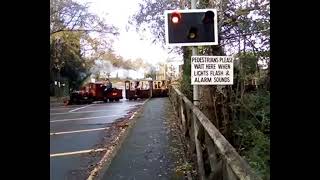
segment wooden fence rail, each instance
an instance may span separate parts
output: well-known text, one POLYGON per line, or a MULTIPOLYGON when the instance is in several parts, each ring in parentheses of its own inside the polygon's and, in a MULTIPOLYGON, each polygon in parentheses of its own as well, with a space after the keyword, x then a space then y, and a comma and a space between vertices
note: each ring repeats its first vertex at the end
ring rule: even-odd
POLYGON ((198 171, 199 179, 204 180, 255 180, 261 180, 261 178, 255 174, 246 161, 238 154, 234 148, 225 138, 207 117, 185 96, 175 87, 171 85, 169 92, 169 98, 179 119, 179 124, 184 136, 185 137, 190 154, 196 154, 196 160, 198 167, 198 171))

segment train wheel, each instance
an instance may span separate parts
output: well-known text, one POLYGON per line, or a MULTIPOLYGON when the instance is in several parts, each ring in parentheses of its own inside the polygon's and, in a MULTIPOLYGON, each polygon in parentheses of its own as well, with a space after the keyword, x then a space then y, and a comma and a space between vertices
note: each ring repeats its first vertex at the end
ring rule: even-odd
POLYGON ((113 102, 115 100, 111 98, 110 97, 109 102, 113 102))
POLYGON ((118 97, 117 99, 114 100, 118 102, 119 102, 119 101, 118 97))

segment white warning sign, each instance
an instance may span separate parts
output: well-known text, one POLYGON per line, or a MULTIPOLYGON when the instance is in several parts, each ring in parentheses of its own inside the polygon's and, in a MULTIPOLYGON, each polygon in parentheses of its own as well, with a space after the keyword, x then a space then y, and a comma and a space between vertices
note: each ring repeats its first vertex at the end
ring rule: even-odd
POLYGON ((233 83, 233 57, 229 56, 192 56, 191 59, 191 84, 194 85, 232 85, 233 83))

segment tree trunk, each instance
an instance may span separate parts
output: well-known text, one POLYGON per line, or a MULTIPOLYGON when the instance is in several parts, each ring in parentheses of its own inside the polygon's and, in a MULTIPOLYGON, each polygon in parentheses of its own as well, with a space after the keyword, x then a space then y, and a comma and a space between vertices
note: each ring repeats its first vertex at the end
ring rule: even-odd
MULTIPOLYGON (((220 131, 227 139, 230 132, 230 118, 228 106, 220 106, 224 103, 223 100, 225 98, 227 102, 231 99, 226 97, 224 98, 220 98, 224 96, 219 92, 216 90, 217 86, 199 86, 199 90, 200 106, 201 110, 210 120, 220 131)), ((202 55, 219 56, 223 55, 223 51, 221 47, 217 46, 211 46, 208 53, 202 55)))

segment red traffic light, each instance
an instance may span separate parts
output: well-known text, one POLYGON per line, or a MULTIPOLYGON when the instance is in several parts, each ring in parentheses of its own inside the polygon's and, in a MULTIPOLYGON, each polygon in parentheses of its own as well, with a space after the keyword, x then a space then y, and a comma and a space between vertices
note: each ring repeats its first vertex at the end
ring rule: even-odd
POLYGON ((181 18, 181 14, 177 12, 173 12, 171 15, 171 19, 172 23, 176 24, 180 22, 181 18))
POLYGON ((179 22, 179 18, 177 17, 172 17, 172 22, 174 23, 178 23, 179 22))

